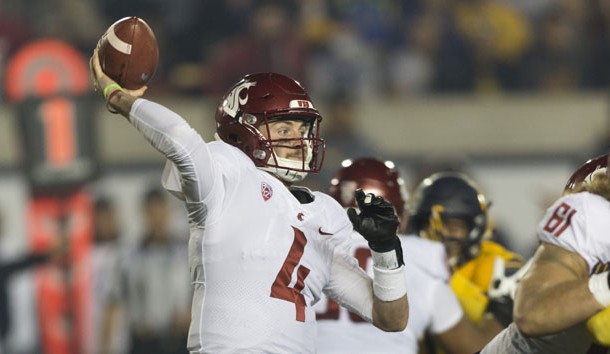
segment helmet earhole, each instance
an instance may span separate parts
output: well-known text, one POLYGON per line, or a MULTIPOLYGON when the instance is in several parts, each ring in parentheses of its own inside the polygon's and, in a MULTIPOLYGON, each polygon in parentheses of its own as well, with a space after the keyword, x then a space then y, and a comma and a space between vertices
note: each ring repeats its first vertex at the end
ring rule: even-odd
POLYGON ((236 134, 229 134, 229 138, 232 142, 239 143, 240 141, 240 139, 238 135, 236 134))
POLYGON ((265 151, 258 149, 254 151, 253 156, 257 159, 261 160, 265 159, 266 155, 265 151))
POLYGON ((244 114, 243 118, 247 124, 254 125, 257 123, 257 119, 254 115, 245 113, 247 114, 244 114))

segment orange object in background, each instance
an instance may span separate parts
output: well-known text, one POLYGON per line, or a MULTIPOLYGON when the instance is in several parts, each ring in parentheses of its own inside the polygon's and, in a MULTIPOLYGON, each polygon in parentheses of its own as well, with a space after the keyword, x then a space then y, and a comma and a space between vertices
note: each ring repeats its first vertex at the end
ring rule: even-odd
POLYGON ((35 274, 38 315, 43 352, 47 354, 75 354, 88 353, 87 345, 90 341, 92 328, 91 313, 91 268, 89 264, 91 249, 92 221, 92 200, 84 191, 65 197, 50 196, 31 199, 28 209, 28 233, 30 237, 30 244, 33 251, 43 251, 56 242, 64 242, 68 248, 64 261, 59 264, 51 264, 38 268, 35 274))
POLYGON ((30 248, 35 252, 48 251, 49 246, 62 242, 67 249, 62 261, 48 264, 37 269, 35 277, 36 298, 42 354, 92 354, 91 342, 92 330, 92 283, 91 276, 92 200, 84 186, 97 176, 98 164, 93 113, 95 106, 92 102, 88 63, 84 56, 68 43, 53 39, 44 39, 26 44, 8 61, 5 82, 5 90, 8 100, 15 105, 15 113, 23 154, 23 165, 29 182, 31 198, 28 205, 27 225, 30 248))
POLYGON ((35 41, 26 45, 13 56, 7 66, 5 83, 6 93, 9 100, 13 102, 19 102, 31 96, 41 98, 61 94, 81 95, 86 93, 90 90, 88 65, 82 54, 68 44, 54 39, 35 41))

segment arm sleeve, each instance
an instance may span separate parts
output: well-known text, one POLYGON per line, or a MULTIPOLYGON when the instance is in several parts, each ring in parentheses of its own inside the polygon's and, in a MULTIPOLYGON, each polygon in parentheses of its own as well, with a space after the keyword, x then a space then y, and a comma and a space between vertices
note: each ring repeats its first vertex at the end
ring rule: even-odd
POLYGON ((358 315, 367 321, 372 323, 373 290, 372 279, 358 266, 357 261, 353 258, 349 258, 340 253, 336 252, 333 257, 330 279, 329 283, 324 290, 325 294, 336 302, 350 311, 358 315))
POLYGON ((373 282, 370 276, 360 268, 357 259, 351 256, 355 240, 364 242, 364 238, 354 230, 342 206, 328 195, 317 192, 316 197, 320 202, 324 201, 326 223, 334 236, 328 239, 326 243, 330 253, 330 274, 328 283, 323 290, 325 294, 339 304, 367 321, 372 323, 373 293, 373 282))
POLYGON ((174 112, 159 104, 143 99, 137 99, 134 103, 131 110, 129 120, 134 127, 143 134, 150 144, 174 164, 179 173, 183 198, 191 202, 201 201, 213 190, 214 184, 221 180, 219 169, 215 165, 208 147, 201 137, 184 119, 174 112))

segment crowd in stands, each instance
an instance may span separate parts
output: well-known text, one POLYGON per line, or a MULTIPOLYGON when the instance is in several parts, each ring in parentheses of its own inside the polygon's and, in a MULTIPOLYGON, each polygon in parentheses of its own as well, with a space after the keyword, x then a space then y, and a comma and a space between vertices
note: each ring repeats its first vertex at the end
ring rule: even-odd
POLYGON ((161 65, 151 86, 157 92, 188 95, 217 95, 245 73, 259 71, 278 71, 301 80, 314 96, 324 99, 345 91, 355 95, 411 96, 450 92, 475 93, 529 91, 551 92, 606 88, 610 80, 608 64, 610 57, 610 1, 606 0, 313 0, 238 0, 206 1, 184 0, 166 1, 160 0, 4 0, 0 2, 0 64, 26 41, 49 36, 67 40, 88 55, 99 37, 110 24, 125 16, 136 15, 146 20, 154 30, 159 41, 161 65))

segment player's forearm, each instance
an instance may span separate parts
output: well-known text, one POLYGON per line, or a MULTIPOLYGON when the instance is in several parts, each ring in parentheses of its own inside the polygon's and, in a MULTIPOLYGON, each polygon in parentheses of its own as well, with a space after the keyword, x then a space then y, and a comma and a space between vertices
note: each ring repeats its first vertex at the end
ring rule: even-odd
MULTIPOLYGON (((373 307, 373 324, 384 331, 403 331, 407 324, 409 315, 409 306, 406 294, 406 281, 404 265, 392 269, 389 265, 382 261, 388 257, 388 253, 395 253, 392 251, 382 254, 372 251, 374 265, 373 270, 374 275, 373 280, 373 292, 374 296, 373 307)), ((395 260, 388 263, 393 264, 399 263, 395 260)), ((393 259, 393 254, 389 258, 393 259)))
POLYGON ((478 338, 483 340, 483 344, 481 348, 487 343, 493 339, 496 335, 504 329, 504 326, 490 313, 485 313, 480 322, 476 326, 479 335, 478 338))
POLYGON ((582 322, 601 310, 602 306, 597 302, 589 290, 587 279, 562 282, 548 288, 541 289, 533 284, 523 284, 517 294, 514 312, 514 320, 519 329, 524 335, 536 337, 560 331, 582 322))
POLYGON ((140 131, 152 146, 176 164, 179 169, 185 164, 184 159, 188 158, 193 150, 204 143, 197 132, 181 117, 176 113, 161 105, 151 101, 142 99, 132 103, 129 115, 129 120, 134 127, 140 131))
POLYGON ((129 120, 129 114, 134 103, 137 98, 133 96, 128 93, 118 89, 110 92, 108 102, 108 106, 110 107, 129 120))
POLYGON ((181 116, 167 108, 157 103, 147 100, 143 100, 137 103, 138 98, 127 93, 117 89, 109 95, 108 105, 113 109, 126 118, 136 127, 155 148, 167 156, 176 153, 177 146, 189 148, 190 147, 185 145, 190 143, 195 144, 201 140, 199 136, 181 116))
POLYGON ((392 332, 396 332, 404 330, 408 322, 409 310, 408 300, 406 294, 404 296, 396 300, 387 302, 381 300, 375 296, 373 303, 373 324, 377 327, 385 331, 392 332))
POLYGON ((476 326, 464 315, 455 326, 441 333, 434 334, 434 338, 448 354, 471 354, 480 350, 501 330, 492 323, 487 322, 485 318, 476 326), (483 326, 491 325, 491 329, 483 326))
POLYGON ((404 330, 407 324, 409 315, 409 306, 406 293, 406 284, 405 267, 402 261, 402 254, 398 255, 396 250, 381 253, 372 250, 373 266, 373 292, 374 296, 373 307, 373 324, 382 330, 391 332, 404 330))

